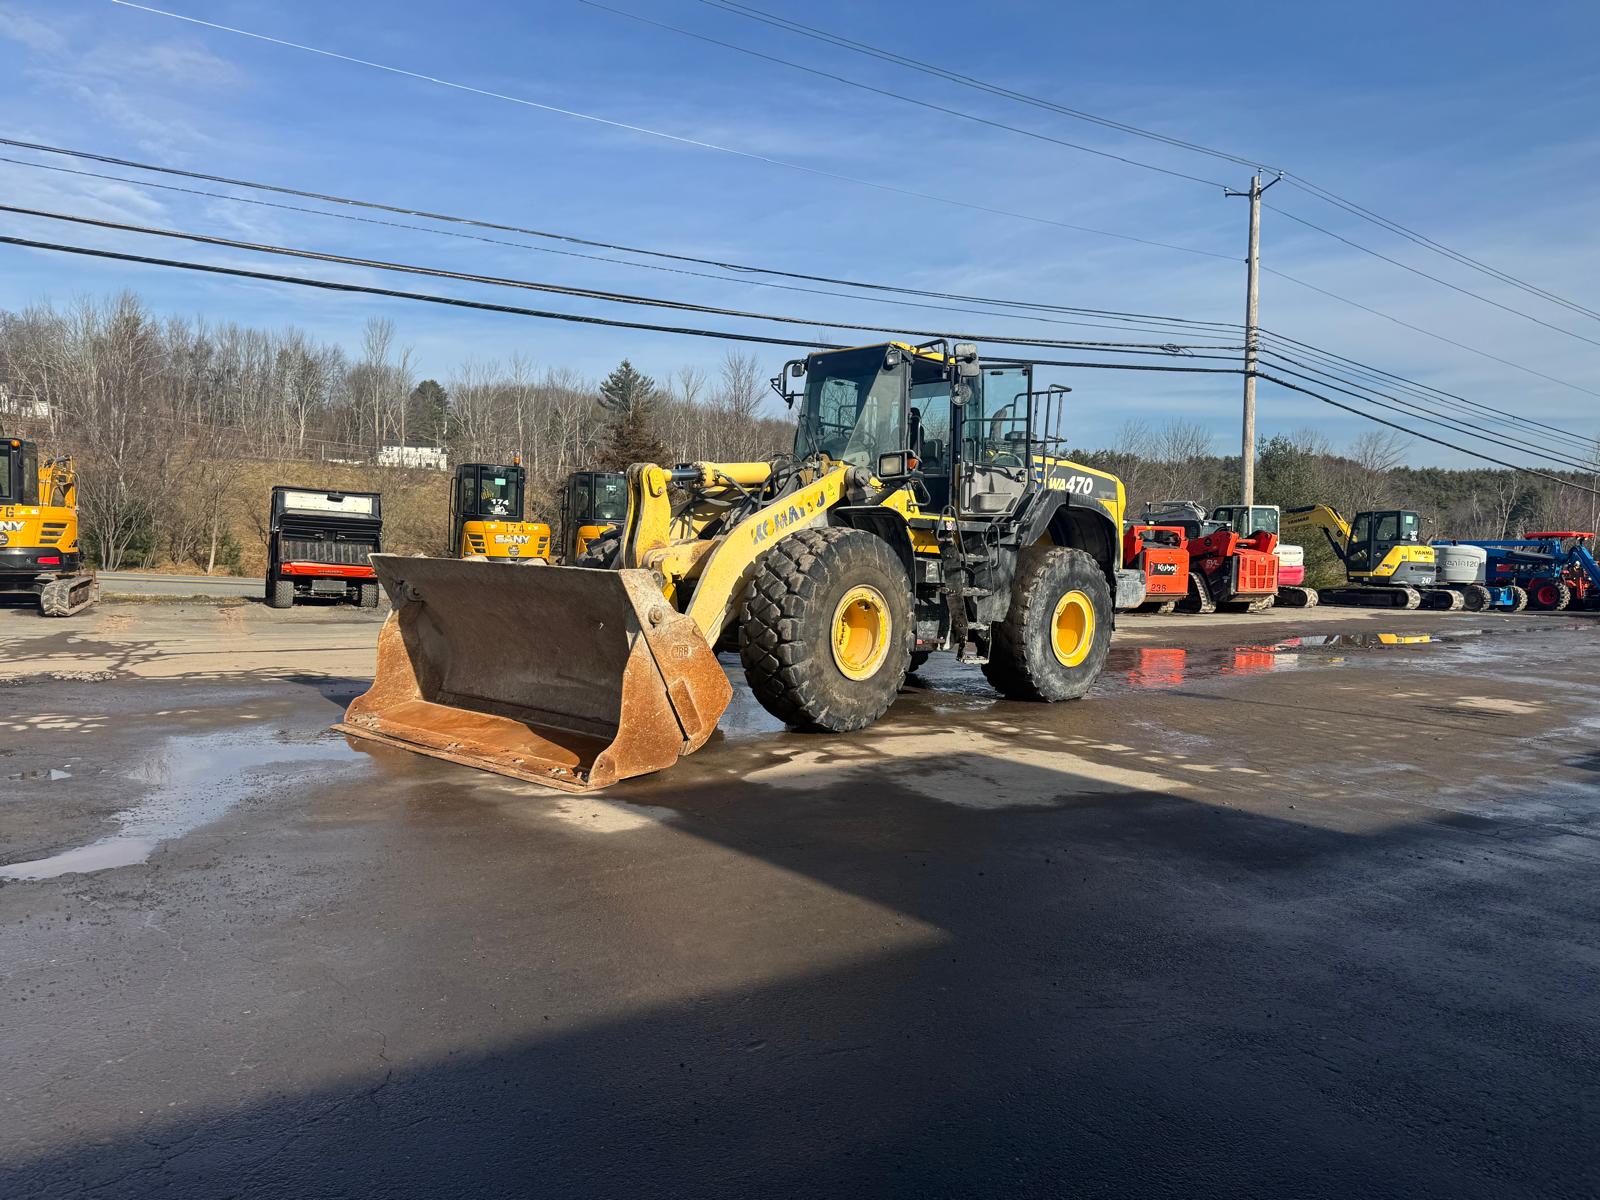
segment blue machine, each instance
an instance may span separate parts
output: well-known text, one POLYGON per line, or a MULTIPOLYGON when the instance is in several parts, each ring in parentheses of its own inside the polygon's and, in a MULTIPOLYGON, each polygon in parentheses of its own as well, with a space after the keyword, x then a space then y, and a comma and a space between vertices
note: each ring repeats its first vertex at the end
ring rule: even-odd
POLYGON ((1549 611, 1593 607, 1600 602, 1600 565, 1589 546, 1595 534, 1578 531, 1531 532, 1516 539, 1463 540, 1449 544, 1482 548, 1487 554, 1485 583, 1492 588, 1513 585, 1526 590, 1528 607, 1549 611))

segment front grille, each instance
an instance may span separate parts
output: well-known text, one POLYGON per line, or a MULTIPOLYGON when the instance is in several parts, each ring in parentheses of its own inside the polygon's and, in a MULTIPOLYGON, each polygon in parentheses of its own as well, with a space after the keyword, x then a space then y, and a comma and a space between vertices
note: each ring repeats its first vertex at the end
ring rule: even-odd
POLYGON ((360 543, 344 541, 326 541, 315 539, 296 539, 284 538, 280 544, 282 561, 301 561, 356 566, 368 566, 368 558, 375 548, 369 543, 360 543))

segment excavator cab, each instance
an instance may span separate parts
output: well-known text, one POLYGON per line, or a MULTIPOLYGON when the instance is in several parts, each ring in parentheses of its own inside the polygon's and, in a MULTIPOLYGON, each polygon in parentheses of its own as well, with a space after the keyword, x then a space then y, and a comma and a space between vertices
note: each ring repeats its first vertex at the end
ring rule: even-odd
POLYGON ((1391 553, 1398 547, 1417 546, 1421 544, 1421 518, 1416 512, 1400 510, 1358 512, 1352 522, 1346 548, 1345 563, 1351 578, 1378 573, 1387 565, 1391 553))
POLYGON ((511 563, 548 560, 550 553, 550 528, 545 523, 524 521, 526 473, 520 463, 507 464, 463 463, 456 468, 451 504, 451 557, 482 557, 492 562, 511 563))
POLYGON ((563 563, 572 564, 588 549, 589 545, 611 530, 618 528, 627 515, 627 481, 624 473, 581 471, 570 476, 563 494, 561 516, 563 563))

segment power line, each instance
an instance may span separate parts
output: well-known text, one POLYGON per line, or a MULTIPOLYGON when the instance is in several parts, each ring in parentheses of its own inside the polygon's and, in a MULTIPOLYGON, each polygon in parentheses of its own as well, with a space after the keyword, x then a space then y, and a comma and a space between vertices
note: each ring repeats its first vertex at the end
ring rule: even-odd
MULTIPOLYGON (((1119 325, 1038 315, 1030 311, 1005 312, 992 309, 932 304, 882 295, 865 295, 692 270, 601 255, 555 249, 481 235, 266 200, 36 162, 0 155, 0 162, 28 168, 230 202, 464 240, 538 253, 753 287, 766 288, 894 306, 946 312, 976 313, 1054 325, 1170 334, 1183 325, 1153 326, 1127 323, 1119 325)), ((1151 321, 1183 322, 1181 318, 1149 317, 1151 321)), ((1109 319, 1131 320, 1119 314, 1109 319)))
POLYGON ((1555 324, 1429 273, 1298 216, 1279 207, 1268 205, 1273 211, 1305 227, 1325 235, 1357 250, 1456 292, 1517 316, 1548 329, 1599 347, 1600 341, 1555 324))
POLYGON ((1182 252, 1226 259, 1229 255, 1008 210, 849 175, 732 147, 519 97, 354 56, 124 0, 110 0, 113 4, 176 20, 460 91, 661 139, 685 146, 723 153, 749 160, 878 190, 967 209, 1182 252))
POLYGON ((1151 321, 1234 330, 1242 327, 1236 324, 1160 315, 1023 301, 925 289, 791 271, 639 247, 462 216, 255 181, 235 178, 0 136, 1 145, 166 175, 382 212, 523 235, 565 243, 711 267, 743 274, 756 274, 856 288, 866 290, 1079 315, 1099 316, 1109 319, 1151 321))
POLYGON ((1476 439, 1531 453, 1552 464, 1587 473, 1596 473, 1596 462, 1572 459, 1566 455, 1493 430, 1457 417, 1441 415, 1436 411, 1349 379, 1275 350, 1265 350, 1266 354, 1279 361, 1276 370, 1371 403, 1392 402, 1381 407, 1408 412, 1425 422, 1476 439), (1296 371, 1284 363, 1307 368, 1312 374, 1296 371), (1355 390, 1339 386, 1340 382, 1351 385, 1355 390))
MULTIPOLYGON (((739 273, 734 276, 705 275, 677 268, 534 246, 473 234, 394 222, 222 193, 199 190, 99 173, 73 171, 68 168, 8 158, 2 160, 21 165, 241 203, 472 240, 561 256, 570 256, 641 268, 735 282, 754 283, 738 277, 754 273, 780 278, 823 282, 889 295, 917 295, 1026 309, 1017 315, 1043 311, 1098 316, 1117 321, 1165 322, 1175 326, 1191 326, 1202 335, 1220 336, 1221 331, 1235 332, 1242 327, 1235 324, 1116 310, 1107 310, 946 292, 787 271, 649 249, 424 210, 411 206, 402 206, 181 169, 74 149, 1 137, 0 143, 43 153, 96 162, 109 163, 156 174, 206 181, 234 187, 320 200, 337 205, 405 215, 414 215, 448 224, 507 231, 559 242, 603 248, 676 262, 691 262, 739 273)), ((1330 291, 1268 266, 1265 270, 1292 283, 1457 348, 1549 382, 1600 398, 1599 393, 1455 340, 1330 291)), ((757 285, 843 297, 847 294, 771 283, 757 285)), ((1143 332, 1165 331, 1131 324, 1124 327, 1143 332)), ((1568 436, 1579 436, 1555 426, 1543 427, 1568 436)), ((880 302, 908 304, 872 296, 860 296, 880 302)), ((1081 322, 1090 328, 1117 328, 1081 322)), ((931 305, 907 304, 912 307, 938 308, 931 305)), ((1297 342, 1303 348, 1310 348, 1307 343, 1297 342)))
POLYGON ((1299 352, 1306 353, 1372 378, 1390 381, 1403 390, 1410 390, 1420 398, 1436 400, 1467 411, 1487 414, 1503 423, 1538 429, 1580 441, 1591 441, 1588 435, 1516 414, 1504 409, 1459 395, 1336 353, 1303 341, 1263 328, 1262 333, 1272 340, 1290 345, 1299 352))
POLYGON ((255 242, 245 240, 0 204, 0 212, 116 231, 183 240, 199 244, 456 281, 524 289, 578 298, 766 322, 872 333, 891 332, 926 339, 944 338, 995 344, 1113 352, 1128 355, 1183 353, 1190 357, 1217 358, 1221 355, 1192 353, 1196 350, 1230 350, 1238 347, 1187 346, 1172 344, 1095 342, 1031 338, 998 334, 907 329, 829 321, 823 319, 759 313, 673 300, 442 269, 255 242))
POLYGON ((1260 378, 1299 393, 1314 397, 1322 402, 1419 439, 1451 449, 1477 459, 1520 473, 1545 479, 1560 485, 1600 496, 1600 490, 1567 480, 1551 473, 1505 461, 1443 440, 1335 400, 1307 387, 1287 381, 1267 372, 1259 372, 1260 378))
POLYGON ((1539 286, 1528 282, 1445 245, 1318 186, 1298 175, 1286 174, 1286 181, 1321 200, 1379 226, 1397 235, 1507 284, 1581 315, 1600 320, 1600 313, 1539 286))
POLYGON ((1263 265, 1262 271, 1307 289, 1441 342, 1558 385, 1595 397, 1600 397, 1600 392, 1561 379, 1453 339, 1308 282, 1278 269, 1263 265))
POLYGON ((577 0, 581 4, 633 21, 852 87, 958 118, 1162 174, 1211 187, 1222 188, 1227 186, 1219 182, 1085 145, 1067 141, 1045 134, 910 96, 715 38, 592 0, 577 0))
MULTIPOLYGON (((0 234, 0 243, 33 249, 238 278, 252 279, 336 292, 370 295, 550 320, 782 347, 838 349, 838 344, 796 340, 736 332, 672 326, 587 315, 558 312, 328 280, 278 274, 15 237, 0 234)), ((1165 365, 1032 359, 1007 356, 1007 360, 1061 367, 1195 374, 1239 374, 1239 368, 1184 367, 1165 365)))
POLYGON ((910 69, 995 96, 1248 168, 1272 170, 1311 196, 1490 277, 1581 315, 1600 320, 1599 312, 1501 270, 1443 244, 1325 188, 1284 167, 1272 167, 1258 159, 1243 156, 1067 106, 829 32, 734 0, 699 0, 709 7, 910 69))
POLYGON ((1261 162, 1074 108, 942 68, 932 64, 838 35, 740 3, 700 0, 704 4, 731 14, 754 20, 817 40, 1011 100, 1119 131, 1198 153, 1252 169, 1271 169, 1261 162))

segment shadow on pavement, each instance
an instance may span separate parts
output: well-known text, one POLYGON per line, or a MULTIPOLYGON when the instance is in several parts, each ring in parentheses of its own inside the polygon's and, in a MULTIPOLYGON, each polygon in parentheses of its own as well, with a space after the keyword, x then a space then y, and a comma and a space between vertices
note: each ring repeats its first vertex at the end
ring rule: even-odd
POLYGON ((199 1112, 153 1121, 125 1111, 114 1131, 6 1166, 0 1184, 13 1196, 1061 1196, 1573 1196, 1593 1189, 1594 991, 1566 944, 1574 924, 1538 925, 1529 911, 1553 904, 1593 921, 1593 856, 1556 853, 1535 830, 1509 845, 1447 815, 1423 824, 1403 815, 1355 834, 979 755, 933 755, 865 778, 848 765, 818 765, 780 785, 699 774, 593 801, 613 812, 655 814, 640 827, 601 837, 549 823, 519 792, 488 802, 476 777, 376 751, 381 793, 405 811, 404 844, 384 846, 396 869, 353 885, 336 913, 298 924, 276 964, 241 933, 213 954, 193 944, 173 987, 203 985, 209 1006, 252 1007, 248 989, 228 990, 225 963, 265 964, 276 995, 301 995, 272 1027, 205 1049, 212 1066, 248 1055, 317 1081, 230 1106, 217 1079, 196 1079, 199 1112), (1001 810, 928 800, 925 781, 978 776, 1040 802, 1001 810), (372 1045, 366 1068, 329 1080, 320 1047, 361 1033, 372 1045), (341 966, 342 990, 309 986, 293 945, 341 966))

